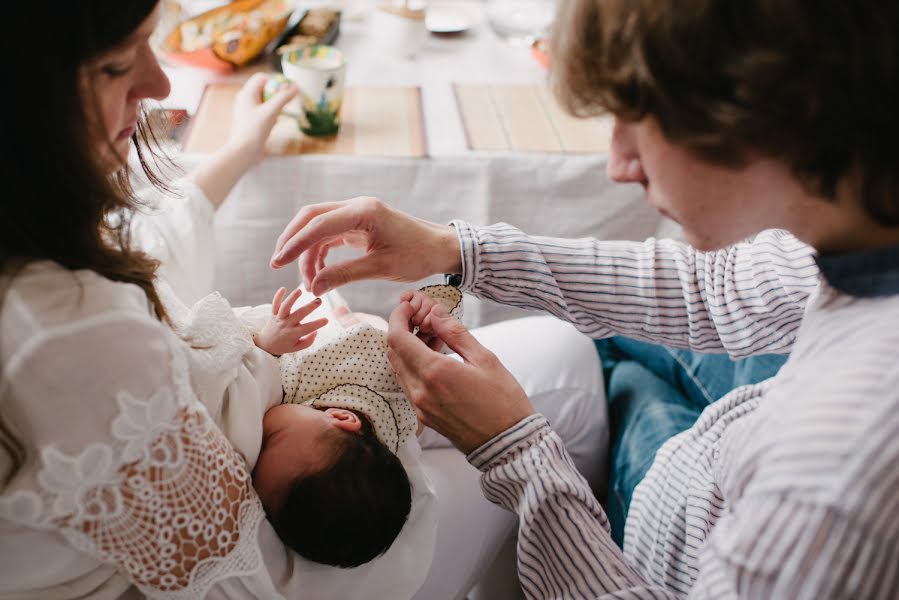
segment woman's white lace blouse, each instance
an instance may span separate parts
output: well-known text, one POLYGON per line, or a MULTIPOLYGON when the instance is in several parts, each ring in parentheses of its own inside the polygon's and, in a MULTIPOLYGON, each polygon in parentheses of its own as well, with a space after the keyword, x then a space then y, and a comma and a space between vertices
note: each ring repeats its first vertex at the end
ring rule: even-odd
MULTIPOLYGON (((164 598, 200 598, 221 578, 258 571, 262 561, 256 539, 263 513, 244 462, 216 427, 192 390, 186 345, 167 327, 153 318, 144 293, 136 286, 112 282, 88 271, 70 272, 49 262, 34 265, 15 279, 2 312, 3 371, 0 392, 4 416, 30 453, 0 496, 3 539, 10 535, 37 542, 22 545, 22 564, 0 566, 0 588, 27 589, 28 579, 49 589, 59 586, 86 587, 105 574, 104 584, 111 593, 132 583, 146 595, 164 598), (62 537, 69 546, 52 542, 62 537), (117 566, 113 575, 106 565, 117 566)), ((12 465, 4 455, 3 473, 10 474, 12 465)))

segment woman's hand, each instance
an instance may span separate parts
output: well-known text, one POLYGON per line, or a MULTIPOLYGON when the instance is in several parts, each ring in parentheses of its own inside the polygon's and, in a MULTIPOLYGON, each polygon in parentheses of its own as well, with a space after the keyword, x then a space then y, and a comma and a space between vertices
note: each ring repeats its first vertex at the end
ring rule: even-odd
POLYGON ((398 281, 414 281, 436 273, 461 273, 461 254, 455 230, 452 226, 435 224, 392 209, 376 198, 360 197, 346 201, 323 203, 304 207, 284 230, 277 242, 270 266, 280 268, 299 258, 300 273, 308 289, 318 295, 350 282, 362 279, 384 279, 398 281), (361 257, 326 265, 327 252, 341 245, 362 249, 364 253, 361 257))
POLYGON ((260 73, 256 73, 248 79, 236 95, 233 106, 231 127, 226 147, 244 157, 247 162, 247 168, 255 164, 264 157, 265 144, 280 114, 290 100, 297 96, 298 90, 294 84, 281 87, 268 101, 263 102, 262 91, 270 76, 260 73))
POLYGON ((493 354, 486 349, 454 318, 439 304, 431 308, 427 319, 422 318, 419 310, 408 301, 402 301, 390 316, 387 357, 396 372, 402 388, 416 409, 420 422, 444 435, 461 451, 468 453, 535 412, 524 390, 493 354), (434 351, 413 333, 413 318, 421 319, 424 334, 436 337, 461 356, 464 363, 434 351))
POLYGON ((285 299, 286 289, 282 287, 276 292, 272 302, 272 316, 260 332, 254 336, 254 341, 258 347, 275 356, 302 350, 312 345, 316 336, 315 332, 328 322, 324 317, 306 324, 301 321, 321 305, 321 299, 317 298, 292 312, 291 308, 302 293, 301 288, 296 288, 285 299))
POLYGON ((267 77, 260 73, 256 73, 246 82, 235 98, 230 134, 227 143, 195 170, 190 177, 203 192, 214 208, 218 208, 244 173, 264 157, 264 145, 282 109, 299 91, 292 85, 283 87, 268 101, 263 104, 261 96, 267 77))

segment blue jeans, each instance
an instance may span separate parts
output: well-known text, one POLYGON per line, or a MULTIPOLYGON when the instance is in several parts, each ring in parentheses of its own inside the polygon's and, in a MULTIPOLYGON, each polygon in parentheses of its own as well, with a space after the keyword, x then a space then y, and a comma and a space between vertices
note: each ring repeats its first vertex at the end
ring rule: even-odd
POLYGON ((703 354, 617 337, 594 341, 601 359, 609 408, 610 444, 610 465, 605 508, 611 525, 612 537, 620 547, 623 543, 625 521, 635 487, 643 479, 654 459, 656 452, 668 439, 692 426, 706 406, 740 386, 759 382, 774 376, 786 360, 786 355, 762 355, 734 361, 725 354, 703 354))

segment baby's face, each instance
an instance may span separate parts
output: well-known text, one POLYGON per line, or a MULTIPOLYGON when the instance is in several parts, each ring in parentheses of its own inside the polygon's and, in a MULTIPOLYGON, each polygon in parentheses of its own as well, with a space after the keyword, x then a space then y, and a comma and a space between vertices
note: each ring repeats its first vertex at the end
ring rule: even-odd
POLYGON ((361 424, 358 416, 351 411, 334 408, 321 410, 304 405, 292 404, 281 404, 267 411, 263 420, 263 438, 262 447, 253 474, 253 483, 267 511, 276 511, 290 486, 296 478, 322 471, 330 466, 333 458, 331 451, 333 447, 330 436, 337 429, 348 431, 359 431, 361 424))

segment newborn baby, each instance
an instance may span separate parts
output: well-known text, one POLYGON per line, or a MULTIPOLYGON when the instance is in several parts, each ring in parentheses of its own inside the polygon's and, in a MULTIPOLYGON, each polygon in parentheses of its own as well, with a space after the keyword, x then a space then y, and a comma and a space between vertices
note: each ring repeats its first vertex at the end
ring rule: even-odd
MULTIPOLYGON (((386 322, 367 316, 356 317, 338 308, 335 314, 344 313, 334 323, 323 319, 304 322, 322 303, 318 299, 291 311, 301 292, 297 290, 286 296, 283 287, 275 296, 272 305, 243 310, 243 327, 249 326, 248 311, 268 311, 268 319, 251 338, 257 347, 279 358, 283 394, 278 405, 262 407, 246 406, 241 394, 231 394, 226 408, 208 407, 219 425, 253 469, 253 483, 272 525, 283 541, 300 555, 312 561, 340 567, 352 567, 366 563, 387 551, 401 530, 410 512, 412 492, 408 476, 396 453, 407 442, 415 438, 417 423, 414 411, 402 392, 386 357, 386 322), (261 440, 254 438, 252 420, 262 418, 261 440)), ((192 308, 184 339, 192 339, 212 322, 223 328, 225 306, 235 322, 234 313, 221 296, 212 293, 192 308)), ((461 293, 451 286, 432 286, 418 292, 426 302, 438 301, 457 317, 461 312, 461 293)))
POLYGON ((372 423, 364 413, 340 408, 318 408, 302 404, 283 404, 268 410, 263 421, 263 444, 253 474, 253 481, 270 521, 283 541, 301 556, 313 561, 340 567, 351 567, 366 563, 386 551, 400 532, 409 514, 412 494, 409 479, 399 459, 376 435, 372 423))

